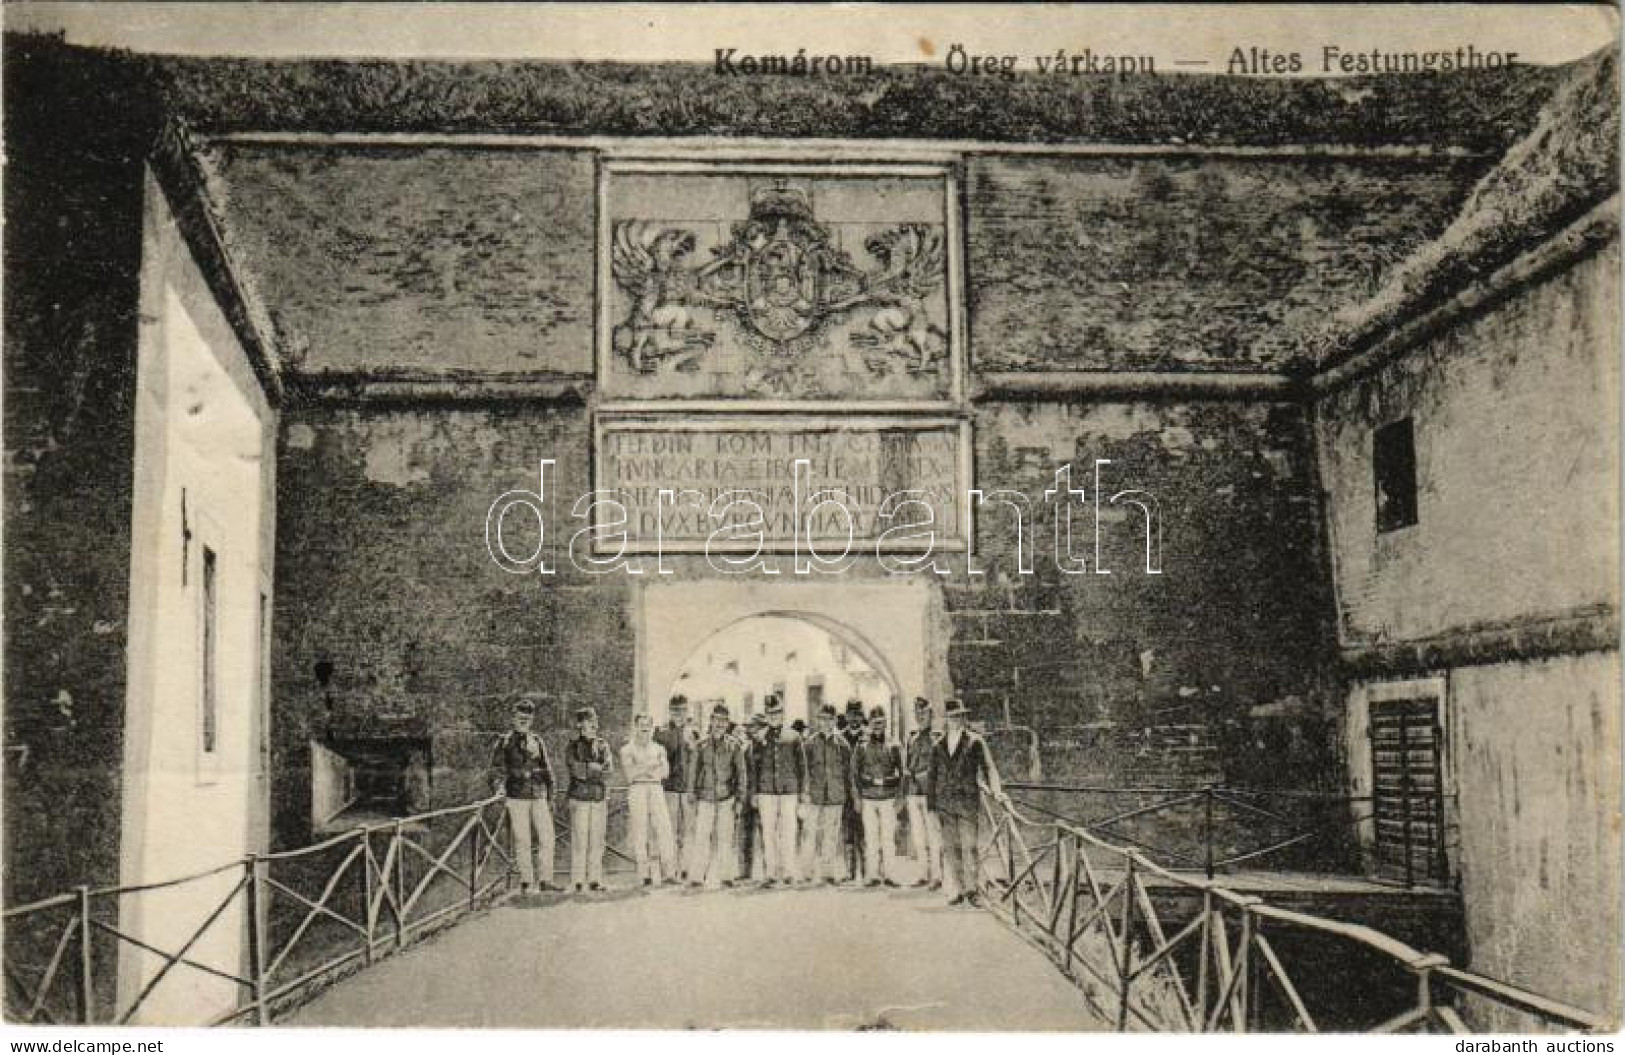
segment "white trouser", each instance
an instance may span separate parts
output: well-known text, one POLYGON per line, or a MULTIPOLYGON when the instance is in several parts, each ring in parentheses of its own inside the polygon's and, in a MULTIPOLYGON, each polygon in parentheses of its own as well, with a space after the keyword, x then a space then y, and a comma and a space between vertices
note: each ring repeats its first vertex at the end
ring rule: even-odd
POLYGON ((943 877, 942 858, 942 837, 937 815, 928 809, 926 795, 908 795, 906 801, 910 827, 910 838, 913 855, 920 869, 920 878, 930 881, 941 881, 943 877))
POLYGON ((572 883, 602 884, 605 833, 607 818, 607 801, 590 802, 571 800, 572 883))
POLYGON ((798 872, 796 848, 796 810, 799 800, 796 794, 764 794, 757 797, 762 834, 763 878, 795 881, 798 872))
POLYGON ((676 848, 674 859, 685 873, 687 869, 687 854, 693 831, 694 808, 692 800, 680 792, 666 791, 665 799, 676 848))
POLYGON ((796 813, 798 823, 797 866, 799 875, 808 878, 816 878, 814 867, 815 836, 814 807, 807 803, 798 802, 796 813))
POLYGON ((675 843, 664 791, 659 783, 634 783, 629 788, 629 834, 638 878, 675 878, 677 871, 675 843), (651 840, 654 844, 656 860, 651 860, 651 840))
POLYGON ((864 862, 866 878, 870 881, 890 879, 894 870, 896 811, 896 802, 895 798, 877 799, 861 799, 861 812, 864 836, 864 862))
POLYGON ((806 874, 809 878, 842 878, 844 874, 843 845, 841 826, 845 805, 806 805, 807 819, 805 836, 806 874))
POLYGON ((693 833, 688 863, 689 882, 713 884, 731 880, 737 851, 734 844, 735 802, 732 798, 719 802, 702 800, 696 801, 693 833))
POLYGON ((513 855, 519 871, 521 884, 535 886, 539 874, 543 882, 551 882, 553 878, 555 841, 555 832, 550 798, 543 797, 534 799, 510 798, 505 800, 512 838, 513 855))

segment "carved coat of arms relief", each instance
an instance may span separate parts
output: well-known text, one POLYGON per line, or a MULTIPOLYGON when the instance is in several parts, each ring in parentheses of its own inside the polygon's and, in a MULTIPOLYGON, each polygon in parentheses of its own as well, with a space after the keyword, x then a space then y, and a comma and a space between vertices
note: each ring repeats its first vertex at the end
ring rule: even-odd
POLYGON ((945 271, 947 248, 940 223, 831 223, 817 217, 809 190, 778 179, 749 189, 746 218, 723 225, 647 219, 616 219, 612 225, 611 272, 619 296, 610 345, 620 365, 635 375, 715 372, 738 374, 739 393, 798 396, 861 395, 865 384, 934 385, 947 374, 945 271))

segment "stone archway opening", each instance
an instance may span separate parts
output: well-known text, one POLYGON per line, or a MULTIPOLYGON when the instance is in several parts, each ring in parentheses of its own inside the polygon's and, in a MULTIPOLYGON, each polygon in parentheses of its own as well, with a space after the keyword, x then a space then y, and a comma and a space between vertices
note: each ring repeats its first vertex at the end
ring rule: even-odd
POLYGON ((778 583, 755 581, 691 580, 648 584, 639 591, 636 607, 637 656, 635 709, 664 722, 672 694, 700 701, 720 694, 701 685, 709 677, 739 721, 744 716, 743 693, 751 690, 758 710, 765 693, 783 680, 792 718, 807 720, 808 677, 824 674, 823 700, 843 709, 848 697, 861 699, 867 707, 886 706, 893 734, 904 737, 913 728, 909 703, 916 695, 938 700, 951 691, 946 665, 947 619, 932 584, 915 581, 778 583), (742 647, 755 635, 757 674, 739 656, 740 670, 728 670, 721 646, 742 647), (818 671, 806 660, 809 654, 829 657, 818 671), (858 674, 862 677, 836 676, 836 667, 858 674), (780 643, 776 658, 762 644, 780 643), (809 650, 794 642, 814 642, 809 650))
POLYGON ((746 615, 714 631, 692 650, 665 693, 650 702, 657 723, 664 722, 669 698, 683 694, 701 723, 710 707, 721 701, 738 722, 762 711, 767 694, 776 692, 784 702, 787 725, 801 720, 810 727, 820 705, 829 704, 842 711, 853 699, 861 703, 866 714, 873 706, 885 707, 894 732, 898 730, 900 686, 887 658, 849 626, 817 613, 783 610, 746 615))

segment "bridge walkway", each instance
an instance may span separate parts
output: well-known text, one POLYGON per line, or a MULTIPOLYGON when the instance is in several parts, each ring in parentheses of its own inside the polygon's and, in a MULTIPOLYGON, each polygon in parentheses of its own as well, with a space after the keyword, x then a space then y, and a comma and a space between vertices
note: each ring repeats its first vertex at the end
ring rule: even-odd
POLYGON ((278 1023, 295 1025, 554 1028, 715 1028, 967 1030, 1100 1030, 1112 1027, 1091 1013, 1080 993, 1046 958, 985 911, 947 906, 942 895, 912 888, 800 887, 698 891, 676 888, 617 890, 581 897, 550 894, 517 897, 337 984, 278 1023))

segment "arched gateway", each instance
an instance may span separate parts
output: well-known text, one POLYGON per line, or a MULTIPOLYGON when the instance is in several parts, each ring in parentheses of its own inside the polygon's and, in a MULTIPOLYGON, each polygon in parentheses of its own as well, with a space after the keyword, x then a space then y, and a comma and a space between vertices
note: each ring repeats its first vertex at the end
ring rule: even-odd
MULTIPOLYGON (((920 694, 937 701, 949 691, 946 664, 947 621, 933 584, 921 580, 896 582, 771 584, 759 582, 696 581, 642 586, 637 605, 637 664, 635 709, 663 719, 668 695, 680 690, 684 670, 707 642, 746 621, 764 617, 801 622, 829 635, 854 652, 860 661, 884 680, 884 695, 903 703, 920 694)), ((907 719, 907 707, 890 707, 894 722, 907 719)), ((872 692, 863 694, 867 704, 890 702, 872 692)))

